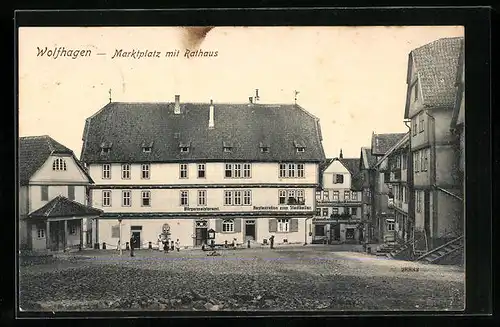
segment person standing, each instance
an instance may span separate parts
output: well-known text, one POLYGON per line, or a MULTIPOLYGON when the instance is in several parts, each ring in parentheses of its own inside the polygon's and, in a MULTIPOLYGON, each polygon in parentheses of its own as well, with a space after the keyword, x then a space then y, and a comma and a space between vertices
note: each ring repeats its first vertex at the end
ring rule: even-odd
POLYGON ((269 239, 270 239, 270 248, 273 249, 274 249, 274 235, 271 235, 269 239))
POLYGON ((162 251, 162 234, 160 234, 159 233, 157 242, 158 244, 158 250, 161 251, 162 251))
POLYGON ((135 239, 132 235, 131 237, 130 240, 130 256, 133 257, 134 257, 134 249, 135 239))
POLYGON ((174 241, 172 240, 171 242, 170 249, 173 253, 174 250, 174 241))
POLYGON ((178 238, 175 243, 175 246, 178 253, 180 250, 180 243, 178 238))

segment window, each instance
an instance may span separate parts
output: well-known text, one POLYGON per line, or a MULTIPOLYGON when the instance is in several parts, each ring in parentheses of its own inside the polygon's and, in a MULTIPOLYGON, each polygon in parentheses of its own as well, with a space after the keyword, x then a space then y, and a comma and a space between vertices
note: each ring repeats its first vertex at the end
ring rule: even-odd
POLYGON ((323 208, 322 211, 322 216, 328 216, 328 208, 323 208))
POLYGON ((131 206, 131 192, 129 191, 122 191, 122 206, 131 206))
POLYGON ((120 227, 119 225, 115 225, 111 227, 111 238, 119 238, 120 236, 120 227))
POLYGON ((413 134, 415 137, 417 134, 417 120, 415 116, 414 118, 412 118, 413 134))
POLYGON ((224 200, 225 198, 224 204, 227 205, 232 205, 232 192, 230 191, 224 191, 224 200))
POLYGON ((261 147, 261 152, 264 153, 268 153, 269 151, 269 147, 268 146, 265 146, 261 147))
POLYGON ((338 201, 339 199, 339 191, 333 191, 333 199, 334 201, 338 201))
POLYGON ((234 232, 234 220, 224 220, 222 224, 222 231, 225 232, 234 232))
POLYGON ((292 177, 291 178, 295 177, 295 164, 291 163, 292 164, 288 164, 288 177, 292 177))
POLYGON ((241 191, 235 191, 233 192, 234 194, 234 205, 241 205, 241 191))
POLYGON ((151 196, 150 191, 142 191, 142 206, 151 206, 151 196))
POLYGON ((344 200, 350 200, 350 191, 344 191, 344 200))
POLYGON ((198 206, 206 206, 206 191, 204 190, 199 190, 198 193, 198 206))
POLYGON ((68 185, 68 199, 71 200, 75 200, 75 186, 71 185, 68 185))
POLYGON ((107 207, 111 206, 111 191, 109 190, 103 190, 102 193, 102 205, 107 207))
POLYGON ((101 154, 109 154, 110 152, 110 148, 102 148, 101 150, 101 154))
POLYGON ((429 151, 430 153, 429 149, 424 149, 423 151, 424 161, 424 165, 425 171, 427 171, 429 166, 428 167, 428 163, 429 151))
POLYGON ((358 197, 358 195, 356 191, 352 191, 351 194, 351 200, 357 201, 358 197))
POLYGON ((299 178, 303 178, 304 176, 304 164, 297 164, 297 177, 299 178))
POLYGON ((251 164, 247 163, 243 164, 243 177, 246 178, 250 178, 251 176, 251 164))
POLYGON ((283 178, 287 177, 286 170, 286 164, 281 163, 280 165, 279 163, 279 177, 282 178, 283 178))
POLYGON ((402 188, 402 193, 403 201, 404 203, 408 203, 407 200, 407 188, 408 187, 404 186, 402 188))
POLYGON ((344 175, 342 174, 334 174, 334 175, 333 179, 334 177, 333 183, 336 184, 340 184, 344 183, 344 175))
POLYGON ((231 178, 233 176, 232 173, 232 165, 230 164, 225 164, 225 177, 227 178, 231 178))
POLYGON ((316 216, 321 216, 322 208, 316 208, 316 216))
POLYGON ((305 204, 304 190, 297 190, 291 189, 293 190, 279 190, 279 204, 292 205, 301 205, 305 204))
POLYGON ((188 178, 188 165, 186 164, 180 164, 180 177, 181 179, 188 178))
POLYGON ((407 156, 408 155, 404 154, 402 156, 402 169, 405 170, 407 169, 407 156))
POLYGON ((351 215, 356 216, 357 214, 357 209, 359 208, 355 207, 352 207, 351 210, 351 215))
POLYGON ((286 198, 287 194, 286 190, 279 190, 279 204, 286 204, 286 198))
POLYGON ((234 168, 233 175, 234 178, 241 178, 241 164, 234 164, 234 168))
POLYGON ((419 89, 418 78, 415 82, 414 89, 414 101, 417 101, 418 99, 419 93, 419 89))
POLYGON ((334 215, 338 215, 338 208, 334 207, 333 209, 332 207, 332 214, 334 215))
POLYGON ((321 199, 321 191, 316 191, 316 200, 320 201, 321 199))
POLYGON ((147 146, 145 147, 143 147, 143 152, 146 153, 150 153, 152 149, 151 147, 147 146))
POLYGON ((37 232, 37 237, 40 238, 45 238, 45 229, 38 229, 37 232))
POLYGON ((398 155, 396 158, 396 168, 399 168, 397 169, 401 168, 401 157, 398 155))
POLYGON ((183 190, 181 191, 180 192, 180 205, 183 206, 188 206, 189 202, 188 201, 188 191, 184 190, 183 190))
POLYGON ((413 153, 414 157, 414 170, 415 172, 419 172, 420 155, 420 153, 421 152, 417 151, 413 153))
POLYGON ((394 231, 395 229, 395 223, 391 222, 387 223, 387 230, 390 231, 394 231))
POLYGON ((422 112, 419 116, 419 133, 423 132, 424 130, 424 115, 422 112))
POLYGON ((76 224, 75 224, 72 222, 70 222, 69 229, 70 229, 69 232, 70 235, 75 235, 77 232, 77 228, 76 224))
POLYGON ((206 177, 205 164, 198 164, 198 178, 204 178, 206 177))
POLYGON ((289 232, 289 219, 278 219, 277 222, 277 231, 280 232, 289 232))
POLYGON ((144 179, 150 179, 150 165, 148 164, 142 164, 141 167, 142 173, 141 178, 144 179))
POLYGON ((66 171, 67 169, 66 163, 64 159, 60 158, 56 158, 53 162, 53 164, 52 169, 55 171, 66 171))
POLYGON ((251 190, 245 190, 243 195, 244 199, 243 204, 246 205, 251 205, 252 201, 251 200, 251 190))
POLYGON ((421 195, 420 191, 415 191, 416 205, 416 212, 421 212, 421 195))
POLYGON ((329 191, 323 191, 323 200, 328 201, 329 199, 329 191))
POLYGON ((180 146, 180 152, 183 153, 188 153, 189 151, 189 146, 180 146))
POLYGON ((232 147, 226 146, 224 148, 223 146, 223 151, 226 152, 232 152, 232 147))
POLYGON ((130 165, 128 164, 122 164, 122 179, 130 179, 130 165))
POLYGON ((41 187, 41 201, 48 201, 48 190, 49 186, 45 185, 44 185, 42 186, 41 187))
POLYGON ((102 178, 105 179, 110 179, 111 177, 111 175, 110 164, 103 164, 102 167, 102 178))

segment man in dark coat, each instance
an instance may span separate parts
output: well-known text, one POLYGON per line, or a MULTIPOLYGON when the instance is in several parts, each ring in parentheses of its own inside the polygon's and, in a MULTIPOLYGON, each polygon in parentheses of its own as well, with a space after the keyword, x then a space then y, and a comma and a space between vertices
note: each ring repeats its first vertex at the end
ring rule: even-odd
POLYGON ((132 235, 131 237, 130 240, 130 253, 131 257, 134 257, 134 251, 135 239, 132 235))
POLYGON ((269 237, 270 241, 270 248, 273 249, 274 249, 274 235, 273 235, 269 237))

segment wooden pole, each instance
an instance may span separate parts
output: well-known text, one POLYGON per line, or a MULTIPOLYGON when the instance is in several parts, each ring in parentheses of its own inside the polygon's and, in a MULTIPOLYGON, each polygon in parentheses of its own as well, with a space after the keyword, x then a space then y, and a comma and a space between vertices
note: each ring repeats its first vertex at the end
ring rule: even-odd
POLYGON ((119 219, 119 241, 120 257, 122 254, 122 241, 121 243, 122 239, 122 219, 119 219))
POLYGON ((64 220, 64 237, 63 248, 64 252, 66 250, 67 242, 67 232, 68 234, 67 227, 67 220, 64 220))
POLYGON ((81 218, 80 221, 80 248, 82 249, 84 248, 84 244, 83 240, 84 242, 83 231, 83 218, 81 218))
MULTIPOLYGON (((49 250, 51 250, 50 231, 50 223, 48 219, 47 218, 46 225, 46 233, 45 238, 46 236, 46 248, 49 250)), ((31 232, 30 235, 32 235, 31 232)))

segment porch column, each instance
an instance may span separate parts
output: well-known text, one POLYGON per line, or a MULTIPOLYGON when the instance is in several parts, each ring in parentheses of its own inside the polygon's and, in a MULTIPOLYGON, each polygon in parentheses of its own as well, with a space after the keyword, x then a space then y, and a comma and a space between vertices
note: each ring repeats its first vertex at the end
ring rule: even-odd
POLYGON ((63 250, 66 250, 67 244, 68 233, 67 224, 67 220, 64 220, 64 237, 63 250))
POLYGON ((80 246, 82 250, 84 248, 84 244, 83 240, 84 242, 83 233, 83 219, 84 218, 80 219, 80 246))
MULTIPOLYGON (((49 250, 51 250, 50 231, 50 223, 48 219, 47 218, 46 225, 46 232, 45 236, 46 240, 46 248, 49 250)), ((32 230, 31 229, 29 234, 31 239, 32 237, 32 230)), ((31 228, 33 227, 31 226, 30 226, 31 228)))

